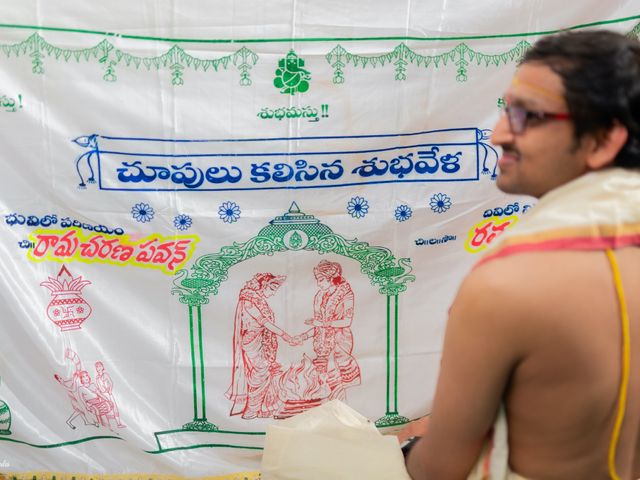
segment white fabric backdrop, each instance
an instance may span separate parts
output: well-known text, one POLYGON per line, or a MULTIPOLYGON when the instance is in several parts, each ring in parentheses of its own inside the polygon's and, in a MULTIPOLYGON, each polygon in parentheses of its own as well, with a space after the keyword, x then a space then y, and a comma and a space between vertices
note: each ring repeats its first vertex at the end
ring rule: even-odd
MULTIPOLYGON (((435 383, 447 310, 460 280, 492 237, 518 220, 535 201, 499 194, 492 179, 497 155, 486 139, 499 114, 500 99, 523 49, 546 32, 595 23, 628 33, 640 22, 639 2, 469 2, 214 2, 50 2, 0 2, 0 130, 2 134, 0 189, 0 302, 0 472, 46 471, 112 474, 139 472, 154 474, 217 475, 257 469, 263 430, 279 415, 252 419, 230 414, 232 402, 226 397, 234 366, 234 322, 241 289, 255 274, 267 272, 288 277, 268 302, 277 325, 293 336, 307 331, 318 287, 312 270, 324 259, 339 263, 354 296, 351 355, 359 368, 358 380, 337 394, 369 419, 393 423, 428 413, 435 383), (191 269, 206 254, 231 263, 217 273, 191 269), (205 417, 216 432, 194 432, 192 423, 205 417), (195 290, 185 279, 210 279, 208 292, 195 290), (294 225, 297 236, 278 237, 276 225, 294 225), (263 233, 272 242, 249 244, 268 226, 263 233), (328 244, 312 246, 321 229, 328 244), (283 251, 266 256, 264 249, 277 244, 283 251), (90 377, 82 388, 81 369, 90 377), (197 305, 201 306, 201 325, 198 331, 197 305)), ((279 337, 276 357, 284 372, 304 357, 317 358, 311 340, 291 347, 279 337)))

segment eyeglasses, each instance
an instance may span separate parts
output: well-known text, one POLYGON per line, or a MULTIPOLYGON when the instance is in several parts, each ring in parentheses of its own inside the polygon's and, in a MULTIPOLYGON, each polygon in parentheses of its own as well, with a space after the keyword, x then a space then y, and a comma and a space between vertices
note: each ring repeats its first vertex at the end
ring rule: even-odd
POLYGON ((568 120, 571 118, 569 113, 555 113, 539 111, 530 111, 519 105, 506 105, 503 110, 507 116, 512 133, 516 134, 520 134, 524 132, 528 125, 529 121, 542 122, 546 120, 568 120))

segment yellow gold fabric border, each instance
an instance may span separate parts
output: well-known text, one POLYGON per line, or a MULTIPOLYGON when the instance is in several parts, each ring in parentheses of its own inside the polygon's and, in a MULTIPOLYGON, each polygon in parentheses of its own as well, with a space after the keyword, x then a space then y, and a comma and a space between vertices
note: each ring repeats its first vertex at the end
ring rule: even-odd
POLYGON ((94 474, 41 471, 30 471, 26 472, 0 472, 0 480, 261 480, 261 473, 257 471, 247 472, 241 472, 217 476, 210 476, 190 477, 175 475, 134 473, 112 474, 94 474))
POLYGON ((547 230, 518 235, 513 235, 503 241, 497 248, 500 248, 514 244, 550 241, 557 239, 600 237, 623 237, 636 235, 640 235, 640 224, 629 224, 627 225, 589 225, 561 228, 547 230), (595 231, 599 235, 594 235, 595 231))

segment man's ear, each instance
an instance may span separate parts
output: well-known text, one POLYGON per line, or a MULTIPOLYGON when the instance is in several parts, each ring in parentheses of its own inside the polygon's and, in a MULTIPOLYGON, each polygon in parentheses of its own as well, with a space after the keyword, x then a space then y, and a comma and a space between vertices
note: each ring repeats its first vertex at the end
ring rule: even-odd
POLYGON ((612 164, 628 139, 628 129, 618 121, 614 121, 614 125, 608 130, 600 134, 596 140, 592 143, 587 160, 587 164, 590 170, 598 170, 612 164))

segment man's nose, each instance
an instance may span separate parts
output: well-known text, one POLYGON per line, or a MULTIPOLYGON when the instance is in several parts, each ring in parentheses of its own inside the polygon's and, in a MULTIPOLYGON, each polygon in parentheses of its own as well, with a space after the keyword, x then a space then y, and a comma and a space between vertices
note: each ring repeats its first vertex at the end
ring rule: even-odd
POLYGON ((491 143, 498 146, 514 142, 514 134, 512 133, 510 125, 506 113, 502 112, 493 129, 491 137, 491 143))

